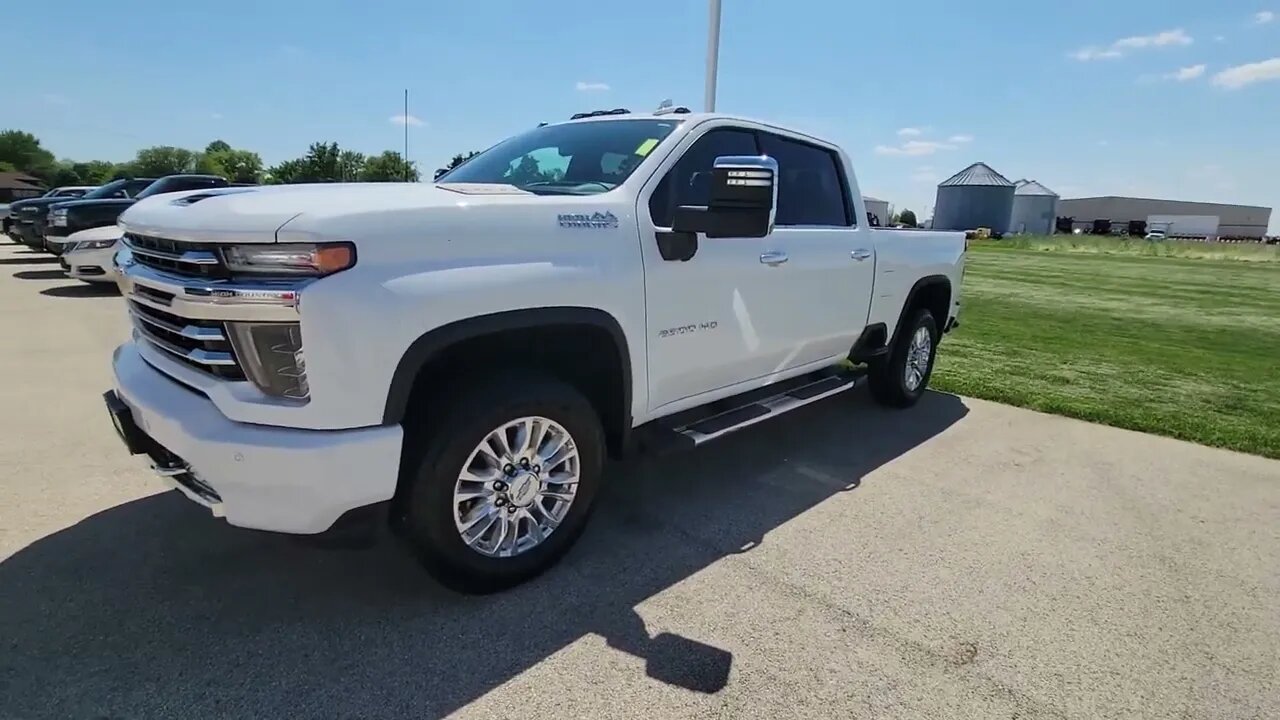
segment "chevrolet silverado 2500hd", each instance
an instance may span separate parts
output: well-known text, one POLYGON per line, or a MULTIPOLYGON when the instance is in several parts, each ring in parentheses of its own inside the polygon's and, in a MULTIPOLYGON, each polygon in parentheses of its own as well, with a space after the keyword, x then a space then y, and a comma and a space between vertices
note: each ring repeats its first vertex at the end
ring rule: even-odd
POLYGON ((686 113, 611 114, 538 127, 496 145, 430 184, 276 186, 181 193, 144 199, 121 215, 120 285, 133 321, 133 338, 113 353, 115 388, 104 395, 114 425, 132 454, 144 454, 173 487, 234 525, 296 534, 320 534, 349 512, 377 507, 438 579, 466 591, 491 591, 524 581, 555 563, 582 531, 599 486, 605 456, 698 445, 853 387, 861 363, 875 400, 908 407, 925 392, 941 335, 957 321, 965 240, 959 233, 898 231, 869 227, 851 160, 837 145, 764 122, 686 113))

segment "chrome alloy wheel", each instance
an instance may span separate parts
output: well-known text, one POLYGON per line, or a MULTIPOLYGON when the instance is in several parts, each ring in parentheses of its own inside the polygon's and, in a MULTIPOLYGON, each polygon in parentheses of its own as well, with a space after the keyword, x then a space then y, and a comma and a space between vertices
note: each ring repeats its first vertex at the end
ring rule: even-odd
POLYGON ((562 425, 543 417, 524 417, 510 422, 490 432, 470 454, 456 482, 453 501, 456 527, 465 543, 474 550, 491 557, 510 557, 527 551, 543 542, 564 519, 575 499, 581 470, 581 463, 574 439, 562 425))
POLYGON ((912 337, 908 350, 904 373, 904 379, 907 390, 914 393, 921 385, 928 370, 932 351, 932 337, 927 327, 919 327, 912 337))

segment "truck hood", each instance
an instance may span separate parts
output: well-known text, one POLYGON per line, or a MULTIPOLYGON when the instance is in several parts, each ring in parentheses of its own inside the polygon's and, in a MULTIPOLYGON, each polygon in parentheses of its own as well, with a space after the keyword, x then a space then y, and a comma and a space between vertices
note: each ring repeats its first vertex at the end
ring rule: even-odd
POLYGON ((105 199, 71 200, 65 200, 61 202, 56 202, 51 205, 49 209, 66 209, 73 212, 78 208, 91 207, 97 208, 102 207, 118 207, 121 211, 129 207, 138 201, 134 199, 122 198, 103 198, 105 199))
POLYGON ((40 212, 46 212, 50 206, 59 202, 66 202, 67 198, 30 198, 28 199, 16 201, 10 204, 10 212, 16 216, 17 215, 29 213, 29 209, 33 208, 40 212))
POLYGON ((456 186, 421 183, 375 183, 341 184, 326 184, 266 186, 247 188, 224 188, 165 194, 139 201, 120 216, 119 223, 127 232, 192 242, 267 243, 276 241, 278 230, 295 218, 305 216, 309 220, 411 209, 468 205, 526 199, 536 196, 508 185, 456 186))

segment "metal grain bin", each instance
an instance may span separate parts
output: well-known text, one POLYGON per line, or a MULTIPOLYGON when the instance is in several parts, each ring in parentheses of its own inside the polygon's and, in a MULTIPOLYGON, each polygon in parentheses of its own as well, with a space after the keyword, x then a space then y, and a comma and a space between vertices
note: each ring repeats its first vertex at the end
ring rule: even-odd
POLYGON ((1016 185, 1009 228, 1009 232, 1036 235, 1048 235, 1054 233, 1057 207, 1059 196, 1051 190, 1036 181, 1020 180, 1016 185))
POLYGON ((990 228, 993 232, 1008 233, 1012 213, 1015 185, 1006 178, 985 164, 979 161, 939 184, 935 204, 933 228, 945 230, 970 230, 982 227, 990 228))

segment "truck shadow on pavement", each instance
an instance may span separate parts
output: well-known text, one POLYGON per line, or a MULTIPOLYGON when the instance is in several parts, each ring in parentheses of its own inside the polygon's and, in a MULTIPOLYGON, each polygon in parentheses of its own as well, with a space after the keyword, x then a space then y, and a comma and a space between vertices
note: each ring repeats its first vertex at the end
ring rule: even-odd
MULTIPOLYGON (((767 533, 840 492, 875 492, 873 483, 858 490, 866 475, 944 431, 968 413, 959 398, 932 392, 912 411, 883 411, 859 391, 799 410, 789 418, 756 426, 694 452, 609 466, 593 523, 562 564, 532 583, 492 596, 464 598, 432 583, 403 549, 387 540, 365 550, 318 550, 288 538, 229 527, 170 491, 106 510, 31 544, 0 564, 0 688, 1 717, 438 717, 457 710, 592 633, 614 649, 643 660, 650 679, 709 694, 726 686, 733 661, 731 653, 698 640, 648 629, 636 606, 721 560, 769 542, 767 533)), ((568 684, 599 693, 585 676, 568 684)))
POLYGON ((0 258, 0 265, 26 265, 49 264, 54 264, 58 262, 58 258, 47 255, 32 253, 20 254, 16 257, 4 258, 0 258))
POLYGON ((41 295, 53 297, 91 298, 99 298, 119 295, 118 287, 113 283, 78 283, 74 285, 57 286, 40 290, 41 295))
POLYGON ((66 273, 60 269, 52 269, 50 270, 24 270, 13 273, 13 277, 26 280, 43 280, 66 279, 66 273))

